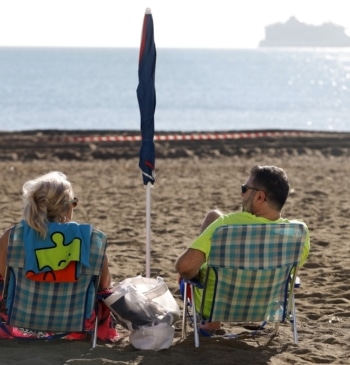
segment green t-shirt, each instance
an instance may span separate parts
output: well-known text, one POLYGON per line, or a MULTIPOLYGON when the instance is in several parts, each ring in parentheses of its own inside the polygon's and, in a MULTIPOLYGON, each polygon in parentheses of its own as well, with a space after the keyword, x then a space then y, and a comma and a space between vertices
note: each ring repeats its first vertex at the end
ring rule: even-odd
MULTIPOLYGON (((274 221, 261 217, 259 217, 247 212, 235 212, 220 217, 203 231, 188 248, 200 250, 204 253, 206 258, 209 256, 211 245, 211 238, 215 230, 219 227, 225 225, 255 224, 274 223, 289 223, 295 221, 282 218, 274 221)), ((304 263, 308 255, 310 248, 310 240, 309 233, 308 231, 301 258, 301 265, 304 263)), ((213 298, 214 278, 211 272, 208 279, 206 298, 213 298)), ((203 313, 206 318, 208 318, 212 300, 208 299, 205 303, 203 313)), ((197 311, 199 306, 201 294, 202 291, 195 288, 195 300, 197 311)), ((200 269, 200 278, 204 280, 207 267, 205 262, 200 269)))

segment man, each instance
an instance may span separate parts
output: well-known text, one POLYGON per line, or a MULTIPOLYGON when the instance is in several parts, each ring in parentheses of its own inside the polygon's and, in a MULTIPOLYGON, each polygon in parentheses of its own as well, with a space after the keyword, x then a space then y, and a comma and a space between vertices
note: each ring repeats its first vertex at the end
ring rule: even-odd
MULTIPOLYGON (((291 222, 288 219, 282 218, 281 213, 283 207, 287 199, 289 191, 289 184, 287 176, 283 169, 275 166, 255 166, 251 169, 249 179, 241 186, 242 212, 235 212, 224 215, 219 210, 212 210, 206 216, 201 227, 201 233, 194 241, 187 250, 180 255, 176 262, 176 269, 181 277, 185 279, 191 279, 196 277, 200 280, 204 280, 206 269, 206 259, 210 252, 211 242, 211 238, 216 228, 223 225, 242 224, 285 223, 291 222)), ((304 246, 301 259, 301 265, 304 263, 308 255, 310 247, 310 239, 308 234, 304 246)), ((209 276, 207 287, 208 293, 208 298, 212 298, 214 278, 209 276)), ((205 325, 205 329, 216 329, 220 328, 220 322, 214 322, 205 325)), ((209 316, 209 312, 212 302, 208 300, 204 307, 204 317, 209 316)), ((200 291, 195 289, 195 302, 198 306, 200 299, 200 291)))

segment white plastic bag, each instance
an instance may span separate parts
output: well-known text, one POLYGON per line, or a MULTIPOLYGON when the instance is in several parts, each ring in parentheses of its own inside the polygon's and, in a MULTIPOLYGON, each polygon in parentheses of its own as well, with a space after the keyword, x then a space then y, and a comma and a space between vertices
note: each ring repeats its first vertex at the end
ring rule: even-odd
POLYGON ((132 331, 129 337, 131 344, 136 348, 158 350, 167 348, 171 345, 174 334, 174 328, 171 326, 180 318, 180 310, 174 298, 163 279, 161 277, 153 278, 147 278, 140 276, 125 279, 113 288, 113 294, 103 300, 116 317, 121 325, 132 331))

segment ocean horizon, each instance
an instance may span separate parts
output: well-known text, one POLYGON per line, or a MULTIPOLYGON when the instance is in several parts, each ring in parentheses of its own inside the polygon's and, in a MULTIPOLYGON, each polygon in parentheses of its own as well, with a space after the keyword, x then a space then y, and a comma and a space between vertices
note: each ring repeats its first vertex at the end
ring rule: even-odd
MULTIPOLYGON (((329 49, 171 49, 157 49, 156 82, 157 102, 155 116, 155 130, 167 132, 175 131, 184 132, 260 130, 295 130, 337 132, 350 132, 350 50, 345 48, 329 49)), ((0 131, 57 130, 92 130, 137 131, 140 127, 140 117, 136 93, 138 82, 138 48, 40 48, 2 47, 0 51, 0 131)))

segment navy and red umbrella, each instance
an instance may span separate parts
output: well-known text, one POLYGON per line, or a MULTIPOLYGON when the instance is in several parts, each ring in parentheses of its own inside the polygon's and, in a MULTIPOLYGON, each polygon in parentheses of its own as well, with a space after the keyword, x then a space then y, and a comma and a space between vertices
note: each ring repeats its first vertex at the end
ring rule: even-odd
POLYGON ((146 277, 150 277, 150 243, 151 229, 150 225, 151 215, 151 188, 155 181, 155 157, 154 134, 154 116, 156 104, 155 78, 156 60, 156 50, 154 40, 153 18, 150 9, 146 9, 146 12, 144 16, 139 57, 139 66, 138 71, 139 83, 137 89, 137 95, 141 119, 140 123, 142 140, 139 155, 139 166, 142 171, 143 182, 146 187, 146 277))

